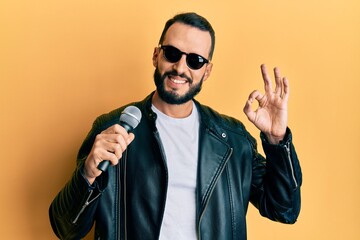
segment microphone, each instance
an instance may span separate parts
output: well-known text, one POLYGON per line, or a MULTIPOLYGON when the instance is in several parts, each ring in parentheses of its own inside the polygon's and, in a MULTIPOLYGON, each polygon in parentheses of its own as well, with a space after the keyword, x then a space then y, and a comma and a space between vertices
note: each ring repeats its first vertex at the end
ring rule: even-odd
MULTIPOLYGON (((142 116, 141 112, 137 107, 133 106, 127 106, 123 111, 120 116, 120 125, 125 128, 126 132, 130 132, 137 127, 137 126, 140 122, 142 116)), ((100 162, 97 168, 102 171, 105 172, 110 164, 110 161, 106 160, 102 160, 104 161, 100 162)))

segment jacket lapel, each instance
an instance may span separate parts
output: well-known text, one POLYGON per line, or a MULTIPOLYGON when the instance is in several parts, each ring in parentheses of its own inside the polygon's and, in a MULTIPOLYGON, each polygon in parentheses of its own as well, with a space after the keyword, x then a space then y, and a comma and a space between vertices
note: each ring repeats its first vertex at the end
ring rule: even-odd
POLYGON ((198 170, 198 183, 197 187, 198 201, 198 208, 200 219, 206 207, 206 206, 219 178, 223 172, 225 168, 226 164, 232 153, 232 149, 226 142, 226 138, 227 134, 223 131, 220 135, 213 131, 208 128, 201 128, 200 135, 199 157, 198 170))

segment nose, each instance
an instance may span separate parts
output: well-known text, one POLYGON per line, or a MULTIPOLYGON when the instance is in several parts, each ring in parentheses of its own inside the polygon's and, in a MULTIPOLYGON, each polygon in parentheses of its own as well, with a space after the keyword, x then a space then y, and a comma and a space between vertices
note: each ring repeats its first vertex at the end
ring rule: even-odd
POLYGON ((173 69, 174 69, 179 73, 177 74, 181 74, 185 72, 187 68, 186 57, 188 57, 184 54, 183 54, 180 60, 177 62, 173 64, 173 69))

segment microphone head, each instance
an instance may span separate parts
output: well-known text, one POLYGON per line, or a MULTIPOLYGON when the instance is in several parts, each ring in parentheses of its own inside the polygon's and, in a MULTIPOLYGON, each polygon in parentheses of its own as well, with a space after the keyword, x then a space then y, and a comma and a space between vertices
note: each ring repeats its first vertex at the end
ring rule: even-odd
POLYGON ((142 115, 141 111, 137 107, 133 106, 127 106, 123 111, 120 116, 120 122, 122 122, 128 125, 133 129, 137 127, 137 126, 140 122, 142 115))

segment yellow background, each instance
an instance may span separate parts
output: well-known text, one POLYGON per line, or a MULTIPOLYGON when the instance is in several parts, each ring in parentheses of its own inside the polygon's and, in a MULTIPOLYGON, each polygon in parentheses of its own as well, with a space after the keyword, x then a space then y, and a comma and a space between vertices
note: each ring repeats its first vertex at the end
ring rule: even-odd
POLYGON ((248 121, 241 110, 250 92, 255 89, 263 90, 259 65, 265 62, 270 69, 276 65, 290 80, 289 124, 293 132, 295 145, 303 167, 302 210, 297 223, 291 226, 272 222, 261 217, 253 207, 249 207, 248 222, 248 235, 250 240, 259 239, 278 240, 299 239, 360 239, 360 162, 360 108, 358 104, 360 85, 360 4, 358 0, 262 0, 246 1, 242 0, 152 1, 81 0, 43 1, 0 0, 0 157, 0 239, 55 239, 48 221, 48 207, 54 196, 71 176, 75 163, 76 153, 96 116, 129 102, 141 99, 154 89, 153 80, 152 52, 157 43, 166 20, 178 12, 196 11, 209 19, 216 31, 217 43, 215 50, 213 72, 197 99, 223 113, 231 115, 243 121, 251 133, 258 139, 259 133, 248 121))

